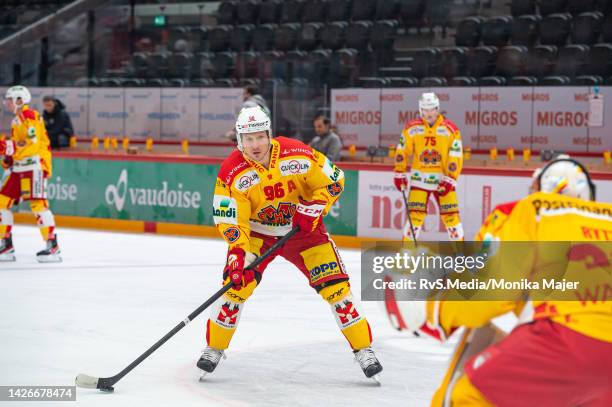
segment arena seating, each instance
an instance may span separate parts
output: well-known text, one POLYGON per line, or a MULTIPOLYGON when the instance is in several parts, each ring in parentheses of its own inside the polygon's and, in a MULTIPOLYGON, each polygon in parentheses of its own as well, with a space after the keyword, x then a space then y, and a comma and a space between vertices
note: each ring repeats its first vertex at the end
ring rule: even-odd
MULTIPOLYGON (((295 82, 302 85, 343 87, 352 86, 475 86, 592 85, 610 82, 612 74, 612 0, 512 0, 493 10, 492 1, 466 0, 246 0, 222 0, 216 13, 217 24, 206 27, 174 26, 169 28, 169 46, 167 52, 135 52, 128 62, 129 68, 124 76, 142 79, 135 82, 143 86, 164 77, 175 85, 214 86, 253 82, 262 84, 278 79, 288 86, 295 82)), ((109 86, 117 82, 98 78, 97 84, 109 86)))

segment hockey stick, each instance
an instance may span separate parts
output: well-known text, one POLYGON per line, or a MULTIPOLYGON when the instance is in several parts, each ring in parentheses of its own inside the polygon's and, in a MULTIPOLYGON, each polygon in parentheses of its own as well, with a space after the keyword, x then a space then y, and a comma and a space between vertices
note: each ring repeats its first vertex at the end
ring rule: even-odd
MULTIPOLYGON (((401 191, 406 211, 409 224, 411 231, 411 235, 416 248, 418 245, 415 234, 412 222, 410 215, 410 211, 405 191, 403 188, 401 191)), ((420 337, 420 335, 418 331, 413 331, 413 335, 416 337, 420 337)))
MULTIPOLYGON (((78 387, 98 389, 105 392, 113 392, 115 388, 111 387, 137 366, 189 323, 231 288, 232 284, 228 283, 220 289, 176 326, 158 341, 135 360, 115 376, 102 378, 90 376, 85 374, 79 374, 74 381, 78 387)), ((293 235, 299 231, 299 227, 295 227, 272 246, 267 251, 252 262, 246 269, 252 269, 256 267, 273 254, 278 249, 286 243, 293 235)))
POLYGON ((415 234, 412 222, 410 215, 410 211, 407 200, 406 194, 404 189, 401 190, 401 191, 406 211, 409 224, 411 232, 411 235, 415 245, 416 248, 418 245, 415 234))

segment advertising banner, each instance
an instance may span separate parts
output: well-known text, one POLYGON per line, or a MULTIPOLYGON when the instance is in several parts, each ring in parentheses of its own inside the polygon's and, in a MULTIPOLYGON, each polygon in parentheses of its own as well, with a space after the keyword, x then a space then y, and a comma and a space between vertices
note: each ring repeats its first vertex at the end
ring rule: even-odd
POLYGON ((197 140, 199 137, 198 114, 199 110, 199 103, 198 99, 199 93, 199 89, 195 88, 191 89, 175 88, 162 88, 161 93, 161 127, 160 138, 163 140, 179 141, 183 139, 193 139, 197 140))
MULTIPOLYGON (((470 101, 466 104, 456 103, 451 103, 452 108, 457 114, 447 116, 459 126, 465 145, 480 149, 489 149, 495 147, 502 151, 510 147, 517 149, 531 148, 531 123, 532 115, 531 88, 511 87, 507 88, 495 87, 469 88, 469 97, 470 101)), ((458 90, 453 89, 450 93, 453 99, 458 90)))
MULTIPOLYGON (((605 122, 605 117, 612 114, 612 107, 605 95, 612 95, 611 87, 602 87, 600 91, 604 98, 604 126, 588 127, 589 96, 594 90, 587 87, 466 87, 462 88, 431 88, 440 98, 442 113, 456 124, 461 132, 464 145, 476 149, 489 149, 493 147, 503 150, 512 147, 519 151, 525 148, 559 150, 571 152, 603 152, 612 142, 612 123, 605 122)), ((336 125, 345 145, 354 144, 361 147, 396 144, 405 122, 418 117, 418 99, 425 88, 390 89, 333 89, 331 100, 332 122, 336 125)))
MULTIPOLYGON (((51 207, 56 214, 61 215, 206 225, 213 225, 211 208, 218 165, 127 161, 115 161, 55 158, 53 176, 48 181, 48 195, 51 207)), ((345 188, 341 197, 324 219, 328 230, 331 234, 400 240, 406 219, 406 211, 401 195, 394 186, 392 171, 347 170, 345 188)), ((532 179, 528 176, 483 174, 465 174, 460 177, 457 189, 461 218, 465 232, 466 240, 472 239, 493 208, 502 203, 518 200, 526 196, 532 179)), ((439 208, 432 198, 428 204, 428 213, 420 240, 447 240, 447 231, 439 217, 439 208)), ((598 201, 612 202, 612 180, 595 180, 598 201)), ((29 211, 28 205, 21 205, 22 210, 29 211)))
POLYGON ((89 127, 91 134, 100 137, 123 137, 125 134, 125 126, 127 115, 125 111, 124 88, 90 88, 89 91, 91 96, 89 100, 89 127))
MULTIPOLYGON (((10 131, 11 121, 13 117, 13 113, 8 110, 4 104, 0 107, 0 135, 4 134, 8 135, 10 131)), ((0 94, 4 99, 4 96, 8 87, 0 87, 0 94)))
POLYGON ((333 124, 337 127, 345 145, 349 145, 353 144, 359 146, 379 145, 379 136, 382 124, 381 119, 381 97, 382 93, 381 89, 332 89, 331 94, 331 119, 333 124))
POLYGON ((224 134, 228 131, 234 128, 237 115, 243 103, 242 96, 242 89, 238 88, 225 89, 223 88, 202 88, 200 94, 200 132, 201 136, 199 140, 213 142, 226 141, 224 134))
MULTIPOLYGON (((422 92, 422 89, 408 88, 390 88, 382 90, 381 99, 381 106, 383 107, 381 115, 382 119, 380 140, 381 146, 397 145, 401 131, 403 130, 405 123, 419 117, 418 104, 418 100, 422 92)), ((377 145, 375 142, 371 144, 377 145)))
POLYGON ((587 141, 588 108, 588 95, 589 89, 585 87, 539 87, 534 89, 533 98, 534 109, 533 138, 534 149, 553 149, 565 151, 586 151, 587 141))
POLYGON ((149 136, 158 139, 161 128, 161 92, 160 88, 129 88, 125 90, 126 110, 127 118, 125 132, 128 137, 134 139, 143 139, 149 136))
POLYGON ((212 225, 212 201, 216 176, 219 166, 188 164, 68 159, 54 159, 54 173, 48 184, 48 192, 51 207, 56 214, 89 217, 181 223, 199 225, 212 225))

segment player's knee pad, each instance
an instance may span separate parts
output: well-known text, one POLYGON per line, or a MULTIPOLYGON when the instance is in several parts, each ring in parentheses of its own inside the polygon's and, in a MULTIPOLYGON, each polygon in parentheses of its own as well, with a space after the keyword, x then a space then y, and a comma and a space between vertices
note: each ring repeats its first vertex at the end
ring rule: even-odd
POLYGON ((30 201, 30 206, 37 219, 37 224, 39 225, 42 236, 45 241, 49 239, 54 237, 55 225, 55 221, 54 217, 52 213, 48 208, 48 201, 44 199, 36 199, 30 201))
MULTIPOLYGON (((223 294, 222 298, 224 298, 227 300, 238 303, 244 303, 250 297, 261 280, 261 273, 254 272, 255 280, 252 281, 247 285, 243 287, 239 290, 235 290, 234 288, 230 288, 227 292, 223 294)), ((224 284, 229 283, 229 278, 226 278, 224 284)))
POLYGON ((44 214, 48 219, 50 215, 51 219, 53 216, 49 209, 48 201, 45 199, 33 199, 31 200, 30 201, 30 207, 33 213, 39 216, 44 214), (47 212, 50 214, 45 214, 47 212))
POLYGON ((422 229, 422 226, 418 225, 418 226, 413 223, 412 225, 408 222, 406 222, 406 223, 403 230, 403 241, 411 242, 419 237, 420 233, 422 229))
POLYGON ((370 327, 365 317, 358 312, 353 302, 352 295, 348 281, 342 281, 337 283, 323 288, 319 293, 330 305, 339 327, 349 343, 352 349, 356 350, 366 348, 371 345, 372 340, 370 327))
POLYGON ((460 221, 459 214, 456 212, 449 214, 443 214, 441 215, 443 223, 444 223, 447 229, 448 235, 450 240, 464 240, 464 232, 462 224, 460 221))
MULTIPOLYGON (((206 337, 208 346, 218 349, 227 349, 235 331, 247 299, 252 294, 258 283, 256 279, 240 290, 230 289, 213 304, 209 320, 208 319, 206 337)), ((226 278, 225 285, 230 281, 226 278)))
POLYGON ((324 287, 319 291, 319 295, 327 302, 330 304, 333 304, 343 299, 351 294, 349 281, 338 281, 324 287))
POLYGON ((471 406, 480 406, 484 407, 493 406, 476 387, 472 384, 467 375, 463 374, 454 385, 451 390, 450 397, 451 401, 450 405, 454 407, 471 406))

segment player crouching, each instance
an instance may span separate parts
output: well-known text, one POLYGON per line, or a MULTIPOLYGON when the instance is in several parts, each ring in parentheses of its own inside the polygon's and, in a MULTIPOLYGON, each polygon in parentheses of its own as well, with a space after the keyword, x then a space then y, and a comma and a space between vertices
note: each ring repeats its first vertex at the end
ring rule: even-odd
MULTIPOLYGON (((591 406, 612 406, 612 309, 609 290, 612 285, 610 253, 606 231, 612 230, 612 204, 595 202, 595 186, 585 168, 578 162, 569 158, 561 158, 553 161, 535 174, 534 193, 521 200, 497 206, 482 227, 476 239, 488 242, 556 242, 553 251, 540 249, 545 245, 531 245, 534 253, 524 253, 523 261, 512 261, 512 274, 518 276, 543 276, 555 265, 555 271, 570 281, 579 281, 579 288, 564 296, 554 292, 520 290, 518 294, 496 301, 457 301, 397 302, 392 295, 386 296, 388 313, 408 332, 418 329, 443 341, 460 327, 464 329, 443 381, 432 400, 431 406, 591 406), (512 311, 519 318, 517 325, 507 336, 496 328, 492 319, 512 311)), ((490 270, 499 274, 502 267, 490 270)), ((495 253, 487 261, 496 261, 495 253)))
POLYGON ((358 310, 354 301, 345 269, 333 241, 327 233, 322 219, 344 189, 344 173, 321 153, 298 141, 282 137, 272 139, 270 119, 260 107, 250 107, 240 111, 236 124, 238 150, 233 151, 222 164, 217 177, 213 206, 215 224, 228 244, 227 262, 222 276, 226 283, 231 280, 233 286, 213 306, 206 333, 207 346, 196 365, 205 372, 210 373, 214 371, 234 335, 246 301, 258 285, 268 264, 278 255, 293 263, 308 280, 311 287, 328 303, 341 331, 348 341, 366 377, 374 377, 383 370, 371 347, 372 338, 369 323, 358 310), (301 229, 276 252, 254 270, 244 270, 248 265, 294 227, 301 229))

